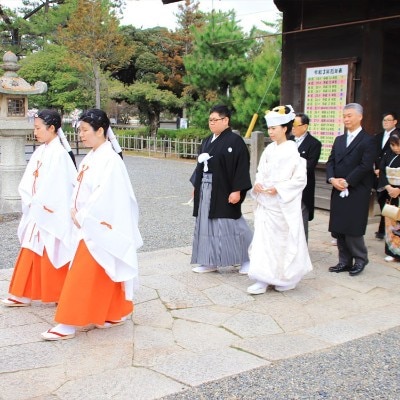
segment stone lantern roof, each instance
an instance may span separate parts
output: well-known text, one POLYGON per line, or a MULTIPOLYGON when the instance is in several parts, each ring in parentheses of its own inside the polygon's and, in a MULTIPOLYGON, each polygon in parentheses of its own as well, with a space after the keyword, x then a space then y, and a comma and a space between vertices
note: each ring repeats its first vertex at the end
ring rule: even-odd
POLYGON ((10 51, 7 51, 3 57, 3 62, 0 66, 5 72, 3 76, 0 79, 0 93, 7 94, 18 94, 22 95, 41 94, 47 92, 47 84, 43 82, 37 82, 32 86, 28 83, 21 77, 18 76, 17 72, 20 68, 20 65, 18 65, 18 60, 16 55, 10 51))

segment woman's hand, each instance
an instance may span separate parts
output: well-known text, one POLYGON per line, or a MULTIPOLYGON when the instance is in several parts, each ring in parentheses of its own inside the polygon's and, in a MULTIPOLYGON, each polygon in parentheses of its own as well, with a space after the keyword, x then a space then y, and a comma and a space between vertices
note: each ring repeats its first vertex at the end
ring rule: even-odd
POLYGON ((259 183, 256 183, 253 188, 253 192, 258 194, 264 192, 265 189, 264 186, 259 183))
POLYGON ((391 198, 395 198, 399 197, 400 193, 400 188, 396 188, 389 185, 388 184, 389 188, 386 189, 388 193, 391 198))
POLYGON ((277 189, 276 191, 275 187, 270 187, 266 188, 262 185, 258 183, 257 182, 254 186, 253 191, 256 193, 261 193, 271 195, 276 195, 277 193, 277 189))
POLYGON ((269 187, 271 188, 264 189, 264 191, 263 192, 268 194, 271 195, 276 195, 277 193, 277 191, 275 187, 269 187))

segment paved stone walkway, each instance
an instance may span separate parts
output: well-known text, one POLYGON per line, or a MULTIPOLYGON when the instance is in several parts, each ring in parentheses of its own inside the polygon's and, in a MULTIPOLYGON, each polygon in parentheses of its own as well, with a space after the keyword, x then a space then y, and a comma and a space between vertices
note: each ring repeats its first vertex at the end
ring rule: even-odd
MULTIPOLYGON (((317 210, 316 219, 310 223, 309 246, 314 269, 293 291, 279 293, 269 289, 265 295, 251 296, 245 292, 250 282, 246 276, 239 275, 235 267, 223 268, 218 273, 194 274, 189 266, 191 247, 186 247, 139 253, 141 289, 137 296, 135 311, 126 325, 106 330, 95 329, 87 332, 78 332, 75 339, 57 342, 45 342, 40 339, 40 333, 52 326, 55 307, 38 303, 26 308, 0 308, 0 399, 11 400, 134 399, 138 400, 157 399, 203 383, 230 376, 262 366, 268 366, 275 361, 328 349, 352 340, 400 326, 400 264, 383 262, 383 243, 374 239, 375 221, 368 226, 367 239, 370 263, 361 275, 351 278, 347 273, 333 274, 326 270, 337 262, 337 248, 331 244, 331 237, 327 231, 328 213, 317 210)), ((12 270, 0 270, 0 297, 6 296, 12 270)), ((245 217, 252 219, 251 203, 246 200, 245 217)))

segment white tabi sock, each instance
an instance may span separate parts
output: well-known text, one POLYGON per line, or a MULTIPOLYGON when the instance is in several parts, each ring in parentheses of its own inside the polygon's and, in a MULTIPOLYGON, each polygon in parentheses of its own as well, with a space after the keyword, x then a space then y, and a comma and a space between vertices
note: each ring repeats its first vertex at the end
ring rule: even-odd
POLYGON ((54 327, 50 330, 61 334, 66 335, 74 334, 76 330, 74 326, 63 324, 59 324, 54 327))

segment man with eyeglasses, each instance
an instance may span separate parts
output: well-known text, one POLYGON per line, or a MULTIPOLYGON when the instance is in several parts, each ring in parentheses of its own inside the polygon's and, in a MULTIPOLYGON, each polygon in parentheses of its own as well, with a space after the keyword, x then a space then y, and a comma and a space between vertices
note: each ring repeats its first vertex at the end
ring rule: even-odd
POLYGON ((303 221, 306 238, 308 241, 308 222, 314 219, 315 191, 315 171, 321 152, 322 143, 308 132, 309 118, 305 113, 297 113, 294 120, 292 130, 293 137, 291 138, 296 142, 300 156, 306 160, 307 170, 307 184, 302 193, 302 211, 303 221))
POLYGON ((217 105, 210 110, 208 123, 211 135, 203 140, 200 149, 196 168, 190 180, 194 187, 194 207, 193 214, 196 218, 192 250, 191 264, 201 264, 191 269, 197 273, 205 273, 217 271, 218 267, 241 265, 238 273, 247 274, 249 266, 249 259, 248 250, 253 235, 241 212, 241 205, 245 198, 248 190, 252 187, 249 170, 250 164, 250 158, 248 149, 242 137, 231 130, 230 124, 231 112, 225 105, 217 105))
MULTIPOLYGON (((377 156, 375 160, 374 166, 374 170, 376 177, 376 181, 375 188, 378 181, 380 170, 380 164, 385 155, 391 151, 388 139, 393 132, 400 132, 396 126, 398 122, 396 113, 391 111, 383 114, 382 125, 383 131, 379 133, 375 136, 376 140, 377 151, 376 152, 377 156)), ((377 193, 377 200, 380 207, 381 211, 386 203, 390 198, 387 191, 385 190, 377 193)), ((381 216, 377 232, 375 232, 375 237, 380 240, 384 239, 385 233, 385 220, 383 216, 381 216)))

